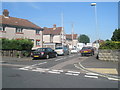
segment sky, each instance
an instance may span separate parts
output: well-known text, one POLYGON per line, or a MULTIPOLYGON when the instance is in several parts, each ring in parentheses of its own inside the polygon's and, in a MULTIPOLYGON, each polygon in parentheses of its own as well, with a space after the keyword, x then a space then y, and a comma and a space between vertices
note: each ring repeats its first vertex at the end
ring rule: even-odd
MULTIPOLYGON (((2 12, 4 8, 5 9, 8 9, 10 17, 14 17, 26 19, 41 27, 46 27, 50 28, 53 27, 53 24, 56 24, 58 28, 62 26, 62 19, 61 21, 62 16, 61 13, 63 13, 63 23, 66 34, 71 34, 72 30, 72 23, 74 26, 74 33, 79 35, 84 34, 88 36, 92 42, 99 38, 100 39, 104 40, 109 39, 112 37, 114 30, 118 28, 118 2, 96 2, 96 8, 97 20, 95 17, 95 7, 90 4, 94 2, 2 2, 2 12), (96 19, 97 21, 97 26, 96 23, 96 19)), ((1 12, 0 12, 1 15, 3 13, 1 12)))

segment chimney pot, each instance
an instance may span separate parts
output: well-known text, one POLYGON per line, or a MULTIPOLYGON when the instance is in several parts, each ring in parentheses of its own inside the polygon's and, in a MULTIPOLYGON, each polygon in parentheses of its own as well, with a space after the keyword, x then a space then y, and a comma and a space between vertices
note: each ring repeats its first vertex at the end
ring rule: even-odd
POLYGON ((4 16, 9 17, 9 11, 6 9, 4 9, 3 14, 4 16))

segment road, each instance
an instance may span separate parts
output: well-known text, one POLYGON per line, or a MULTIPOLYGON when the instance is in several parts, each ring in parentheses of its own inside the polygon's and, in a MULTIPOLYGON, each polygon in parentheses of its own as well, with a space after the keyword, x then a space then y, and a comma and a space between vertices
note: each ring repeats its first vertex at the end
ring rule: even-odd
POLYGON ((75 64, 77 64, 81 61, 88 59, 93 56, 87 57, 81 57, 80 54, 70 54, 72 55, 64 56, 59 56, 56 58, 45 59, 35 60, 12 61, 4 62, 2 65, 2 84, 3 88, 118 88, 118 81, 112 80, 107 79, 109 78, 102 77, 94 73, 86 72, 86 71, 75 67, 75 64))

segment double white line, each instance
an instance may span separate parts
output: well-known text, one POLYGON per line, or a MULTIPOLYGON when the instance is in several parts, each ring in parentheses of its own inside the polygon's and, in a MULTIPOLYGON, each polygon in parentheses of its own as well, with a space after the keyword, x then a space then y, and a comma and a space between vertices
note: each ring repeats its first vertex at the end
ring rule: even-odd
POLYGON ((72 75, 77 76, 81 73, 80 72, 70 71, 66 71, 68 72, 64 74, 68 75, 72 75))

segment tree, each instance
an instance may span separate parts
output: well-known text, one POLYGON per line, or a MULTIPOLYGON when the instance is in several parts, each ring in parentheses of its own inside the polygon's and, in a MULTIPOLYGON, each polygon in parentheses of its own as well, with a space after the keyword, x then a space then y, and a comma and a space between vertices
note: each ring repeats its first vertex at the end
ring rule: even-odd
POLYGON ((111 39, 113 41, 120 41, 120 29, 115 29, 115 32, 114 30, 113 35, 111 39))
POLYGON ((90 42, 90 40, 88 36, 84 34, 82 36, 81 34, 78 38, 78 41, 81 43, 85 43, 85 44, 90 42))

